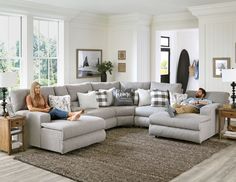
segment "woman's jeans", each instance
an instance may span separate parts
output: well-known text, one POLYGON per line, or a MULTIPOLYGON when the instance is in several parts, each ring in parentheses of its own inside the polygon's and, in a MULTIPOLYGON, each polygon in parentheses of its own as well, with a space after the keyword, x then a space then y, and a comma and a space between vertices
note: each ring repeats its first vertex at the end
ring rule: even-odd
POLYGON ((49 113, 51 117, 52 120, 61 119, 67 119, 68 117, 68 112, 55 108, 54 108, 50 110, 49 113))

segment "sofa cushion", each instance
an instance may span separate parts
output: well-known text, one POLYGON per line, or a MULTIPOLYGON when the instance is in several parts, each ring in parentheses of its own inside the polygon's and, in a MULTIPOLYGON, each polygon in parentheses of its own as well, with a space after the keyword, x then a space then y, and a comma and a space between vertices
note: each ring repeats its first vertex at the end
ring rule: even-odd
POLYGON ((67 90, 66 86, 56 86, 55 88, 54 86, 54 91, 56 96, 61 96, 68 95, 69 94, 67 90))
POLYGON ((113 104, 113 90, 116 88, 113 88, 109 89, 105 90, 107 89, 99 89, 99 91, 106 91, 107 93, 107 103, 108 101, 107 105, 110 106, 113 104))
POLYGON ((96 91, 96 97, 97 101, 99 104, 99 106, 104 107, 105 107, 109 106, 108 97, 107 91, 96 91))
POLYGON ((71 101, 70 95, 58 96, 49 95, 49 103, 50 107, 54 107, 58 109, 60 109, 64 111, 71 112, 71 104, 70 99, 71 101))
POLYGON ((120 82, 116 81, 114 82, 91 82, 91 87, 92 85, 93 90, 97 90, 102 89, 107 90, 113 88, 121 89, 120 88, 120 82))
POLYGON ((114 105, 117 106, 129 106, 133 105, 133 93, 128 91, 123 91, 119 89, 114 89, 113 91, 113 95, 114 105))
POLYGON ((27 109, 26 102, 26 96, 30 93, 29 89, 19 89, 17 90, 12 90, 9 95, 10 96, 10 100, 13 106, 14 111, 24 110, 27 109))
POLYGON ((166 108, 164 107, 155 107, 147 106, 143 106, 141 107, 136 107, 135 110, 135 115, 138 116, 148 117, 154 113, 155 113, 166 110, 166 108))
POLYGON ((49 101, 48 98, 49 95, 55 95, 54 88, 52 87, 47 87, 43 86, 42 88, 41 86, 41 93, 47 100, 48 101, 49 101))
POLYGON ((110 108, 114 109, 117 117, 120 116, 134 116, 136 106, 113 106, 110 108))
POLYGON ((171 118, 167 112, 159 112, 161 113, 151 115, 149 118, 150 120, 150 124, 154 125, 158 125, 171 127, 178 128, 187 129, 191 130, 200 131, 200 124, 204 122, 208 122, 210 119, 210 117, 209 116, 191 113, 181 114, 177 114, 175 117, 171 118))
MULTIPOLYGON (((218 103, 223 104, 228 103, 230 94, 227 92, 216 92, 210 91, 209 93, 208 91, 205 98, 210 100, 214 103, 218 103)), ((190 97, 194 97, 196 92, 197 91, 186 91, 186 92, 189 98, 190 97)))
POLYGON ((128 90, 132 89, 135 90, 139 89, 143 89, 147 90, 150 89, 150 84, 152 83, 148 82, 121 82, 121 90, 128 90))
POLYGON ((66 87, 70 96, 71 96, 71 101, 74 102, 72 101, 77 101, 78 99, 77 94, 78 92, 83 93, 87 93, 88 91, 92 91, 92 87, 90 83, 80 83, 82 84, 72 85, 66 85, 66 87))
POLYGON ((54 120, 53 122, 47 123, 42 123, 41 126, 49 129, 61 131, 63 135, 61 136, 63 137, 62 139, 64 140, 75 137, 83 135, 96 131, 101 130, 105 128, 105 122, 102 118, 98 118, 98 117, 82 115, 78 121, 73 121, 73 122, 65 120, 54 120))
POLYGON ((150 92, 151 96, 151 106, 154 107, 164 107, 169 103, 170 103, 169 93, 168 89, 167 91, 154 90, 150 92))
POLYGON ((85 112, 86 115, 95 116, 100 117, 104 119, 107 119, 115 117, 116 115, 115 109, 114 109, 111 107, 105 107, 107 108, 92 109, 86 109, 85 112))
POLYGON ((138 92, 138 96, 139 100, 138 102, 138 106, 142 106, 151 105, 151 97, 150 90, 139 89, 135 92, 138 92))
POLYGON ((179 83, 174 84, 164 83, 155 82, 151 82, 151 88, 149 89, 153 90, 157 90, 157 89, 162 91, 166 91, 169 90, 170 92, 177 93, 182 93, 182 85, 179 83))
POLYGON ((82 107, 84 109, 95 108, 93 109, 99 108, 99 102, 97 100, 97 96, 95 91, 92 91, 88 93, 80 93, 78 92, 77 94, 79 99, 79 103, 80 107, 82 107))

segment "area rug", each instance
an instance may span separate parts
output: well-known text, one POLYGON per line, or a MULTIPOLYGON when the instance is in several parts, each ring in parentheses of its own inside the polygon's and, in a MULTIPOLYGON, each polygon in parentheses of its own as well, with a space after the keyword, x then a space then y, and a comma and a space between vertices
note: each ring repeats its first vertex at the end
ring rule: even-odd
POLYGON ((59 174, 77 181, 102 181, 106 182, 117 181, 133 181, 164 182, 169 181, 204 160, 208 158, 217 152, 229 145, 216 140, 209 140, 200 145, 182 141, 159 138, 156 138, 148 135, 148 130, 140 128, 116 128, 111 130, 107 131, 107 139, 101 143, 92 145, 85 148, 76 150, 67 154, 63 155, 39 149, 30 149, 25 152, 20 153, 15 156, 15 159, 47 170, 59 174))

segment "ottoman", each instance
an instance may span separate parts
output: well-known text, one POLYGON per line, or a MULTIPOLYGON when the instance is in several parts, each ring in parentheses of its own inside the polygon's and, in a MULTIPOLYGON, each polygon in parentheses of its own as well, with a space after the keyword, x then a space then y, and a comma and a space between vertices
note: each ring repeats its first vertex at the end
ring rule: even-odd
POLYGON ((159 112, 158 114, 154 114, 149 117, 150 121, 149 130, 149 134, 152 135, 159 137, 163 137, 177 139, 194 142, 196 143, 200 143, 209 138, 209 129, 211 126, 211 119, 209 116, 205 115, 197 114, 193 113, 179 114, 172 118, 169 115, 166 111, 162 111, 164 112, 159 112))

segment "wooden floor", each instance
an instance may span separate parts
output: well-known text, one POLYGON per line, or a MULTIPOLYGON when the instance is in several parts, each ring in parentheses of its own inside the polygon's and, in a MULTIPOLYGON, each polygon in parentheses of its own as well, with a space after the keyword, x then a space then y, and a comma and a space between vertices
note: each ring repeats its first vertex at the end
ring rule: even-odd
MULTIPOLYGON (((172 182, 236 182, 236 141, 231 141, 233 144, 230 146, 213 155, 212 157, 193 167, 193 168, 177 177, 172 182)), ((72 182, 72 180, 66 178, 61 176, 41 169, 21 162, 13 159, 13 156, 8 156, 7 154, 0 152, 0 182, 50 182, 54 181, 59 182, 72 182)))
POLYGON ((188 171, 187 171, 171 181, 172 182, 236 182, 236 141, 230 140, 232 141, 227 141, 232 143, 232 145, 220 151, 212 156, 208 159, 205 160, 188 171))
POLYGON ((33 166, 28 164, 23 163, 19 161, 13 159, 13 156, 8 156, 7 154, 0 152, 0 182, 71 182, 73 181, 69 179, 53 173, 47 171, 33 166))

